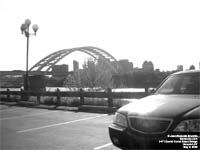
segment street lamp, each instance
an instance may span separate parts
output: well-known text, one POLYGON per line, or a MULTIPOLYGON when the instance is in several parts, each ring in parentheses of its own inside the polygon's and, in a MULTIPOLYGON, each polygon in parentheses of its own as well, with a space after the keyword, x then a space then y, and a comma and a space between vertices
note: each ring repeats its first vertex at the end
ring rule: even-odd
POLYGON ((26 19, 24 23, 22 24, 20 29, 21 29, 22 34, 25 34, 25 36, 27 39, 27 49, 26 64, 26 73, 25 77, 24 90, 29 90, 28 77, 28 60, 29 44, 29 39, 30 35, 37 35, 36 34, 36 33, 39 28, 37 24, 36 26, 36 24, 32 26, 32 28, 34 32, 34 34, 33 33, 29 33, 29 29, 31 22, 31 20, 30 19, 26 19))

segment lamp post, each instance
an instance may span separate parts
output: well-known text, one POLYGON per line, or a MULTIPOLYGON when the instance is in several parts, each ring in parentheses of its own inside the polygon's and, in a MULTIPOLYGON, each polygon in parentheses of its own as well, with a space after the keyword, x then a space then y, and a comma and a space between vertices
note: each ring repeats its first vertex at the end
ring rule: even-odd
POLYGON ((30 35, 36 35, 37 30, 39 29, 38 25, 36 25, 36 24, 32 26, 32 28, 34 32, 35 33, 30 33, 29 30, 29 26, 30 28, 31 21, 30 19, 26 19, 24 23, 22 24, 20 29, 21 29, 22 34, 25 34, 25 36, 27 39, 27 46, 26 61, 26 72, 24 86, 24 90, 29 90, 28 75, 29 77, 28 72, 29 74, 28 69, 28 64, 29 48, 29 39, 30 35))

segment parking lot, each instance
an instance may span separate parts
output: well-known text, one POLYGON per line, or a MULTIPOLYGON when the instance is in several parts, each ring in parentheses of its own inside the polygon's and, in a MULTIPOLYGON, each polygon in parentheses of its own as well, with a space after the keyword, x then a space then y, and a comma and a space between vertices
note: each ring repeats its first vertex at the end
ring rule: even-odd
POLYGON ((10 106, 0 104, 0 116, 1 114, 0 123, 0 149, 3 150, 37 150, 35 149, 42 150, 118 150, 118 148, 114 147, 111 142, 109 138, 108 129, 109 124, 112 122, 113 114, 94 113, 74 111, 69 110, 65 109, 60 110, 58 109, 54 109, 34 108, 22 107, 14 105, 10 106))

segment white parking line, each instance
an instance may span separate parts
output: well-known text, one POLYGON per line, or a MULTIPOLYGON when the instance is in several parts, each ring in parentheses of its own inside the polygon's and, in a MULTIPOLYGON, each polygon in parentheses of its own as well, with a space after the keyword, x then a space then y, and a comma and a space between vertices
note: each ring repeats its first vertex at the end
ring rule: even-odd
POLYGON ((35 128, 28 129, 15 132, 17 133, 21 133, 28 132, 36 130, 40 130, 41 129, 53 127, 57 126, 64 125, 77 122, 88 120, 97 118, 102 117, 107 115, 97 115, 99 116, 85 118, 71 121, 61 123, 55 124, 44 126, 39 127, 35 128))
POLYGON ((18 116, 10 117, 4 118, 0 118, 0 121, 3 120, 18 119, 28 117, 36 116, 46 114, 53 113, 55 112, 44 112, 42 113, 37 113, 28 115, 18 116))
POLYGON ((109 143, 95 148, 94 149, 94 150, 98 150, 112 145, 112 143, 109 143))

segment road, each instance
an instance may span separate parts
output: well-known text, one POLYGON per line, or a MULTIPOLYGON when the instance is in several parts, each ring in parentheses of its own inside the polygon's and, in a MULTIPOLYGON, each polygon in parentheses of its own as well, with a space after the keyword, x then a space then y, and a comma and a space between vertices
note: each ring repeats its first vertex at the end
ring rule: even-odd
POLYGON ((0 149, 3 150, 67 150, 120 150, 114 146, 113 146, 109 138, 108 129, 109 123, 110 125, 112 121, 113 115, 96 113, 81 112, 65 110, 60 110, 33 108, 14 106, 9 106, 0 104, 0 133, 1 137, 0 142, 0 149))

